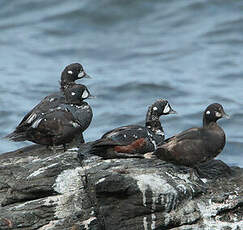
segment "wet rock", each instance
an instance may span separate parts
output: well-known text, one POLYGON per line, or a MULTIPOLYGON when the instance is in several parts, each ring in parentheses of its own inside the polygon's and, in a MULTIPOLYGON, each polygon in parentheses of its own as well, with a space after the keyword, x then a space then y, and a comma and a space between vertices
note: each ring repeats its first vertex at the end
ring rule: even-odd
POLYGON ((88 229, 95 230, 109 230, 192 229, 243 229, 243 169, 235 167, 229 167, 222 162, 215 160, 194 169, 178 166, 155 159, 105 159, 95 156, 84 157, 81 161, 78 157, 75 149, 64 152, 60 150, 55 153, 39 145, 34 145, 13 152, 0 155, 0 229, 49 230, 57 230, 61 229, 80 230, 88 229))

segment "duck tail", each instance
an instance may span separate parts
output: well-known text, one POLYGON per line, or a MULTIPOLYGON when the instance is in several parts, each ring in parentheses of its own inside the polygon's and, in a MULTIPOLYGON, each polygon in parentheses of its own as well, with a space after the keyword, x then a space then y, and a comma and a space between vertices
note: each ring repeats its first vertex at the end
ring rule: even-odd
POLYGON ((2 138, 5 139, 9 139, 7 140, 17 142, 24 141, 26 140, 26 137, 24 133, 18 133, 15 131, 9 134, 2 138))
POLYGON ((110 148, 114 146, 118 146, 121 145, 121 144, 117 142, 110 139, 104 138, 102 138, 95 141, 86 143, 83 145, 81 147, 79 152, 80 156, 90 155, 94 155, 99 156, 106 159, 107 158, 112 158, 108 153, 110 148))

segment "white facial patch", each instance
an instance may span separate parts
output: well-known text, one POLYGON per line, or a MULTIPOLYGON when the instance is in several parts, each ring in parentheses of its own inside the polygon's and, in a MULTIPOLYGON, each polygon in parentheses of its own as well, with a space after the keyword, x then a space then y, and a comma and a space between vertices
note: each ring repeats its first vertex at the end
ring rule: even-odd
POLYGON ((56 99, 52 98, 48 101, 52 102, 56 99))
POLYGON ((74 73, 70 70, 69 69, 68 74, 72 74, 74 73))
POLYGON ((86 75, 84 71, 81 71, 78 75, 79 78, 81 78, 85 76, 86 75))
POLYGON ((82 95, 82 98, 87 98, 89 95, 88 91, 86 90, 85 89, 82 95))
POLYGON ((209 115, 210 115, 210 111, 206 111, 206 114, 209 115))
POLYGON ((74 92, 72 92, 71 95, 73 96, 77 93, 74 92))
POLYGON ((170 107, 168 103, 167 103, 163 111, 163 113, 168 113, 170 111, 170 107))
POLYGON ((157 107, 153 107, 153 110, 156 111, 159 109, 157 107))
POLYGON ((216 117, 221 117, 223 115, 219 112, 217 112, 215 113, 216 117))

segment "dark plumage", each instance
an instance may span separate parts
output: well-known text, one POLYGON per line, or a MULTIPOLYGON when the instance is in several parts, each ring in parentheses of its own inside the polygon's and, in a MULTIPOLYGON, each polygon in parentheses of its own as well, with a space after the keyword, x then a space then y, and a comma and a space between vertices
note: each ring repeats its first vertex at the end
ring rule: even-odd
POLYGON ((159 159, 175 163, 176 164, 189 166, 193 167, 195 165, 212 159, 218 155, 223 149, 225 145, 225 134, 223 130, 216 122, 219 119, 224 117, 228 118, 228 115, 224 111, 223 106, 217 103, 215 103, 208 106, 205 111, 203 117, 203 127, 199 128, 192 128, 178 134, 166 140, 165 139, 165 143, 158 147, 154 153, 159 159))
POLYGON ((61 75, 61 80, 60 84, 61 86, 61 90, 63 90, 71 84, 75 82, 77 80, 83 78, 90 78, 90 76, 86 74, 86 73, 83 69, 82 65, 79 63, 73 63, 67 66, 66 66, 61 75))
POLYGON ((55 107, 50 108, 46 111, 39 114, 37 114, 28 120, 28 125, 26 126, 17 127, 15 131, 7 136, 10 140, 17 141, 23 141, 28 140, 39 144, 51 146, 64 145, 73 141, 76 139, 83 143, 82 132, 87 129, 92 119, 92 111, 90 106, 82 100, 89 98, 91 96, 86 86, 79 84, 74 84, 64 90, 65 98, 66 99, 65 103, 59 104, 55 107))
POLYGON ((169 104, 167 100, 159 99, 148 108, 145 127, 137 125, 130 125, 117 128, 110 131, 104 134, 101 139, 91 143, 89 150, 86 152, 104 157, 105 158, 109 158, 116 157, 119 153, 134 154, 145 154, 143 153, 154 151, 157 145, 163 142, 164 138, 164 132, 159 119, 160 116, 170 114, 175 112, 169 104))
MULTIPOLYGON (((74 63, 67 66, 66 66, 61 75, 61 81, 60 85, 61 85, 60 91, 47 96, 29 112, 27 113, 19 124, 16 128, 15 133, 21 132, 26 130, 27 128, 31 126, 32 121, 42 114, 46 113, 50 109, 58 107, 58 105, 65 103, 65 98, 63 92, 63 90, 75 84, 75 81, 81 78, 88 77, 89 77, 84 71, 82 65, 78 63, 74 63)), ((11 136, 11 140, 14 141, 22 141, 22 139, 16 138, 11 134, 10 134, 5 138, 9 138, 9 136, 11 136)))

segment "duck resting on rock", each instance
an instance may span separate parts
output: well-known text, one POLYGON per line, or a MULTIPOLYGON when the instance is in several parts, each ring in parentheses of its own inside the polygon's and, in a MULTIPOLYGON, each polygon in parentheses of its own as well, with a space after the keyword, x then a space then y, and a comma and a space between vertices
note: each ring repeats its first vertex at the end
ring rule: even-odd
POLYGON ((168 101, 163 99, 159 99, 152 104, 148 109, 146 117, 146 121, 145 126, 135 125, 131 125, 119 127, 107 132, 99 139, 93 142, 89 142, 80 148, 80 155, 81 159, 85 154, 92 154, 100 156, 104 158, 116 158, 139 157, 143 157, 144 153, 150 152, 155 150, 159 144, 163 143, 164 139, 164 132, 159 119, 161 115, 165 115, 172 114, 176 113, 171 107, 168 101))
POLYGON ((217 103, 213 103, 208 106, 204 112, 203 117, 203 126, 198 128, 191 128, 180 133, 168 139, 154 151, 153 155, 162 160, 174 163, 178 165, 182 165, 186 166, 193 167, 203 162, 211 160, 217 156, 223 149, 225 145, 225 134, 223 129, 217 124, 217 120, 224 118, 229 118, 221 105, 217 103))
POLYGON ((64 90, 65 89, 75 84, 75 81, 82 78, 91 78, 84 71, 82 65, 78 63, 73 63, 67 66, 66 66, 61 75, 60 90, 60 91, 47 96, 29 112, 27 113, 19 124, 16 128, 14 132, 6 136, 6 138, 10 139, 12 141, 23 141, 18 139, 18 136, 13 135, 16 133, 21 132, 31 126, 33 120, 36 120, 40 114, 44 113, 50 109, 53 108, 58 107, 58 105, 65 103, 64 90))
POLYGON ((65 103, 59 104, 53 108, 52 106, 47 110, 38 114, 34 117, 28 122, 28 126, 17 127, 15 131, 7 136, 8 139, 15 141, 25 141, 27 140, 39 144, 49 146, 54 146, 63 145, 65 149, 65 144, 76 143, 84 143, 82 132, 86 130, 91 122, 93 114, 92 115, 92 110, 88 103, 83 101, 86 99, 92 97, 86 86, 79 84, 73 84, 73 85, 64 89, 65 103))

